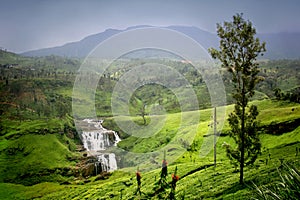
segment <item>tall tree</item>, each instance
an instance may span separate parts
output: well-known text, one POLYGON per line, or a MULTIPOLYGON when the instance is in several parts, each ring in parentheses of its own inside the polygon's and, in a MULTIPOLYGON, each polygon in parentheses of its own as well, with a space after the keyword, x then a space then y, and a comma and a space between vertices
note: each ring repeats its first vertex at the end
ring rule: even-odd
POLYGON ((236 149, 225 143, 225 145, 228 157, 237 165, 240 164, 240 183, 243 184, 244 174, 243 175, 245 165, 253 164, 261 150, 261 144, 256 130, 257 126, 257 122, 256 118, 258 114, 258 108, 254 105, 248 106, 249 99, 254 95, 255 85, 263 79, 258 76, 259 71, 258 64, 256 61, 257 57, 265 52, 265 42, 260 42, 258 38, 255 37, 256 31, 251 22, 244 20, 242 14, 236 14, 233 18, 233 22, 224 22, 222 25, 217 23, 217 33, 220 39, 220 50, 210 48, 209 51, 213 58, 220 60, 222 67, 226 68, 231 75, 232 82, 234 86, 232 93, 235 103, 234 111, 230 114, 228 119, 231 130, 230 136, 233 138, 237 145, 236 149))

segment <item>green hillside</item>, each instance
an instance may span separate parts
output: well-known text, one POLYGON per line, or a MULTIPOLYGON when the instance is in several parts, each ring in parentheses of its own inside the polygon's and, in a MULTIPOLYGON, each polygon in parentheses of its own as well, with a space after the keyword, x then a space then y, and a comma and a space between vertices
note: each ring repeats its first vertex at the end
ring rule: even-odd
MULTIPOLYGON (((223 127, 217 127, 220 134, 217 143, 217 165, 214 169, 212 151, 203 157, 202 143, 211 137, 212 110, 208 90, 199 73, 189 64, 174 60, 168 62, 188 80, 198 99, 200 110, 181 112, 175 93, 168 88, 154 84, 146 84, 136 90, 129 101, 130 116, 113 116, 111 112, 111 99, 113 90, 120 77, 134 66, 147 61, 135 59, 125 66, 122 60, 114 62, 101 77, 97 86, 95 105, 98 117, 104 119, 104 127, 117 131, 123 141, 118 143, 118 148, 137 153, 154 152, 165 147, 168 164, 167 183, 172 181, 172 175, 177 165, 179 178, 176 189, 176 199, 249 199, 254 195, 253 184, 267 186, 280 179, 278 171, 284 170, 284 163, 292 164, 300 169, 300 130, 299 79, 300 60, 260 61, 261 75, 264 79, 256 89, 256 94, 250 103, 257 105, 260 113, 258 117, 260 138, 262 143, 262 153, 254 164, 245 169, 245 187, 238 184, 239 174, 230 162, 222 145, 225 142, 233 144, 232 140, 228 135, 230 129, 226 120, 223 127), (132 121, 144 128, 133 137, 116 125, 116 120, 126 124, 132 121), (162 126, 153 136, 148 128, 152 122, 162 126), (149 112, 159 106, 163 107, 165 112, 150 117, 149 112), (141 115, 142 105, 145 105, 145 126, 141 115), (186 124, 180 125, 182 115, 186 124), (200 120, 196 118, 200 112, 200 120), (275 93, 279 88, 281 93, 275 93), (145 138, 138 134, 149 136, 145 138), (179 143, 173 144, 173 140, 179 143)), ((137 188, 135 175, 137 159, 126 154, 123 163, 119 162, 119 167, 127 167, 110 173, 103 173, 96 176, 85 167, 90 158, 84 150, 75 126, 72 111, 72 94, 74 81, 79 72, 80 60, 51 56, 35 58, 22 57, 12 53, 0 51, 0 195, 0 199, 160 199, 153 189, 160 176, 162 153, 158 153, 138 167, 142 176, 141 197, 135 194, 137 188)), ((221 71, 226 88, 228 105, 224 107, 227 115, 233 110, 231 92, 230 78, 226 71, 221 71)), ((185 94, 181 86, 174 90, 180 94, 185 94)), ((171 188, 167 188, 165 195, 169 194, 171 188)), ((84 97, 83 101, 89 101, 89 97, 84 97)), ((150 61, 164 63, 164 60, 150 61)))
MULTIPOLYGON (((229 136, 223 136, 218 139, 217 147, 218 151, 217 156, 218 160, 216 169, 212 166, 213 160, 213 156, 211 151, 205 158, 199 158, 199 149, 196 148, 193 152, 187 152, 179 158, 176 162, 169 165, 169 177, 170 181, 175 166, 177 165, 180 178, 177 184, 177 198, 183 196, 188 199, 206 198, 219 199, 246 198, 253 193, 249 187, 242 187, 237 184, 238 180, 238 174, 228 160, 222 147, 223 141, 230 142, 229 136)), ((21 185, 2 183, 0 186, 7 189, 0 193, 3 196, 9 195, 10 198, 26 198, 41 197, 47 199, 82 199, 86 198, 105 199, 119 199, 122 191, 123 199, 130 199, 134 197, 134 193, 136 189, 135 176, 135 172, 124 172, 121 170, 113 172, 107 180, 101 180, 101 175, 90 178, 88 183, 80 182, 75 180, 70 181, 72 185, 60 185, 54 181, 26 187, 21 185), (124 184, 130 184, 129 188, 124 184)), ((300 130, 296 125, 292 131, 282 134, 274 134, 263 131, 260 136, 263 146, 263 151, 255 165, 246 169, 246 182, 251 187, 251 180, 257 184, 267 184, 272 180, 276 180, 278 176, 276 169, 281 166, 281 162, 293 163, 299 167, 300 154, 296 155, 296 148, 300 148, 300 130), (268 164, 265 163, 268 158, 268 164)), ((300 113, 300 105, 296 104, 277 101, 264 100, 255 102, 258 106, 261 112, 259 119, 264 120, 261 125, 267 130, 270 129, 276 118, 276 124, 280 123, 283 124, 299 119, 300 113)), ((151 171, 142 171, 142 189, 145 198, 153 192, 154 183, 159 174, 159 169, 151 171)), ((200 127, 207 127, 211 120, 208 113, 212 113, 210 109, 201 111, 201 115, 205 117, 201 120, 196 139, 198 143, 199 148, 206 130, 200 127)), ((148 144, 146 140, 140 142, 135 148, 143 152, 143 146, 148 144)), ((178 121, 177 114, 170 114, 171 121, 178 121)), ((69 151, 62 146, 62 150, 57 149, 56 154, 69 151)), ((46 157, 51 157, 54 162, 57 157, 54 155, 45 154, 46 157)), ((47 138, 48 142, 55 140, 52 135, 52 138, 47 138)), ((229 113, 232 107, 228 106, 227 110, 229 113)), ((153 138, 150 142, 155 139, 160 140, 162 138, 153 138)), ((62 161, 60 165, 66 165, 62 161)), ((51 163, 47 167, 51 169, 51 163)), ((189 131, 193 130, 192 125, 189 131)), ((131 138, 127 138, 124 143, 131 138)), ((39 142, 44 142, 40 138, 39 142)), ((121 146, 125 144, 120 143, 121 146)))

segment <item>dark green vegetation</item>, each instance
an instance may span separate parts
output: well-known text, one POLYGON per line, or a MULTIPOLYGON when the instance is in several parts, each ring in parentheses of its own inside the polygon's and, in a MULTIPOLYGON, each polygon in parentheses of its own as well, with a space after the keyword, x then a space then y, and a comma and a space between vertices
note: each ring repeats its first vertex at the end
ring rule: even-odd
MULTIPOLYGON (((71 107, 71 101, 73 82, 80 64, 79 60, 55 57, 27 58, 1 51, 0 61, 1 67, 0 89, 1 93, 0 100, 0 199, 30 199, 34 198, 53 199, 120 199, 134 199, 137 188, 134 172, 120 170, 87 178, 82 176, 82 171, 78 170, 78 165, 84 156, 78 150, 80 143, 73 123, 71 107)), ((226 123, 217 143, 217 168, 213 169, 213 151, 203 158, 199 156, 201 146, 209 128, 212 112, 207 88, 201 78, 201 74, 193 69, 191 65, 177 61, 168 61, 168 66, 173 66, 190 81, 198 96, 201 116, 200 124, 193 124, 183 130, 176 131, 180 120, 179 108, 173 93, 166 88, 156 85, 146 85, 138 89, 132 97, 131 118, 124 116, 123 121, 132 119, 143 125, 143 119, 139 115, 138 105, 142 102, 149 107, 158 104, 162 104, 167 112, 167 120, 165 126, 155 137, 145 138, 135 138, 119 130, 111 116, 110 102, 111 92, 119 77, 125 71, 117 73, 122 67, 121 61, 110 68, 100 80, 96 96, 96 106, 99 117, 106 117, 105 126, 119 132, 122 138, 119 147, 135 152, 148 152, 167 144, 175 134, 182 135, 186 132, 197 130, 196 136, 191 144, 183 140, 181 145, 188 150, 173 163, 169 163, 166 179, 170 184, 176 165, 179 179, 176 185, 175 199, 240 199, 245 199, 254 195, 252 182, 259 186, 263 185, 267 186, 276 180, 281 180, 276 169, 285 163, 292 163, 299 169, 300 130, 299 128, 300 108, 299 104, 288 100, 276 100, 274 89, 280 88, 282 92, 288 92, 300 86, 299 80, 300 60, 280 60, 278 61, 260 61, 259 64, 262 69, 260 75, 266 79, 254 88, 257 92, 250 103, 257 105, 260 112, 258 119, 260 123, 258 128, 262 145, 262 153, 254 164, 245 168, 245 186, 238 185, 239 175, 226 156, 226 151, 221 145, 225 142, 234 145, 233 141, 228 135, 230 129, 226 123)), ((155 184, 159 179, 161 169, 146 171, 141 167, 141 197, 146 198, 153 195, 155 184)), ((228 104, 232 103, 229 73, 222 71, 223 77, 228 95, 228 104)), ((233 105, 229 105, 225 108, 227 113, 233 112, 233 105)), ((132 66, 144 62, 140 60, 132 60, 132 66)), ((189 111, 187 114, 193 117, 195 111, 189 111)), ((165 193, 170 194, 172 188, 167 188, 165 193)), ((127 162, 134 162, 130 158, 127 162)))

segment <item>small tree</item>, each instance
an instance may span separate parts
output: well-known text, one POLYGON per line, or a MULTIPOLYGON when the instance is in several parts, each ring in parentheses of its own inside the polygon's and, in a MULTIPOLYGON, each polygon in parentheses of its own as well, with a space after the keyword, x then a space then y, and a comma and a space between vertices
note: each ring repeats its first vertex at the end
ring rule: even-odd
POLYGON ((132 106, 134 113, 136 113, 137 116, 141 116, 143 120, 143 125, 146 125, 147 124, 147 120, 146 117, 148 114, 147 110, 147 106, 146 103, 135 95, 134 95, 132 99, 131 98, 130 103, 132 106))
POLYGON ((222 67, 226 68, 231 75, 234 88, 232 92, 232 95, 235 100, 235 104, 234 111, 230 114, 228 119, 231 130, 230 136, 233 138, 237 145, 237 148, 232 148, 229 144, 225 144, 227 154, 232 161, 240 165, 240 183, 243 184, 243 171, 245 165, 254 163, 261 150, 261 144, 256 130, 257 124, 256 118, 258 114, 257 107, 254 105, 248 106, 249 99, 254 95, 254 89, 256 84, 262 79, 258 76, 259 70, 256 58, 265 51, 265 43, 260 43, 259 39, 255 37, 256 31, 251 22, 244 20, 242 14, 233 15, 233 22, 224 22, 223 27, 221 24, 217 24, 217 32, 220 39, 220 51, 212 48, 209 51, 213 58, 221 60, 222 67))
POLYGON ((282 97, 282 92, 280 88, 275 88, 274 90, 274 94, 276 98, 276 99, 280 100, 282 97))
POLYGON ((143 125, 146 125, 146 121, 147 123, 146 118, 147 113, 146 110, 146 104, 142 103, 141 107, 139 111, 140 113, 139 114, 143 119, 143 125))

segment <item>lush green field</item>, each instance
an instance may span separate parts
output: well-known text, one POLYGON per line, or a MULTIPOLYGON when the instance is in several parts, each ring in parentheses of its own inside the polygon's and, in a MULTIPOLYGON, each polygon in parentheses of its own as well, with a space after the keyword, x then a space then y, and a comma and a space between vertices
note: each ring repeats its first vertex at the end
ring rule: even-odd
MULTIPOLYGON (((188 151, 174 162, 169 164, 168 168, 169 174, 169 179, 171 182, 171 175, 174 171, 176 165, 178 168, 178 175, 181 177, 177 184, 176 198, 193 199, 245 199, 250 198, 253 193, 251 190, 252 181, 258 185, 270 183, 278 178, 277 168, 284 162, 293 163, 299 167, 300 154, 296 155, 296 147, 300 149, 300 128, 296 126, 294 130, 283 134, 266 134, 266 127, 279 123, 289 122, 298 119, 300 115, 300 105, 281 101, 264 100, 252 102, 256 104, 260 110, 259 120, 261 121, 261 126, 265 127, 261 132, 260 136, 263 147, 262 155, 259 157, 254 166, 246 168, 245 178, 247 186, 239 186, 238 181, 239 175, 226 157, 225 151, 222 147, 223 142, 232 142, 228 136, 223 136, 218 139, 217 146, 217 167, 213 168, 213 152, 211 152, 205 157, 200 157, 200 147, 208 128, 207 124, 211 123, 211 109, 203 110, 200 111, 201 118, 196 137, 194 141, 196 143, 194 151, 188 151)), ((139 199, 139 197, 134 195, 136 190, 135 171, 127 172, 123 170, 119 170, 112 173, 108 179, 102 180, 100 176, 96 177, 92 177, 87 181, 73 179, 70 185, 61 185, 54 180, 54 182, 45 182, 31 186, 27 186, 5 183, 0 184, 2 189, 0 195, 2 199, 27 199, 31 198, 54 199, 120 199, 122 194, 122 199, 139 199)), ((148 171, 144 171, 140 168, 142 176, 142 199, 147 197, 152 194, 155 181, 159 176, 160 169, 148 171)), ((139 142, 129 150, 143 152, 147 148, 147 152, 156 147, 151 143, 156 143, 156 140, 161 141, 162 138, 156 137, 137 141, 139 142)), ((179 122, 179 113, 167 115, 168 120, 164 128, 171 130, 176 128, 175 124, 179 122)), ((55 151, 47 149, 48 152, 43 159, 39 159, 42 164, 45 157, 56 159, 56 154, 65 154, 70 151, 62 146, 60 151, 55 151)), ((48 135, 43 138, 49 142, 55 142, 56 135, 48 135)), ((129 137, 120 143, 120 147, 128 146, 132 139, 129 137)), ((194 131, 197 124, 188 127, 185 131, 194 131)), ((226 106, 226 113, 232 111, 232 106, 226 106)), ((226 133, 228 127, 226 122, 223 129, 226 133)), ((43 141, 42 136, 37 136, 36 140, 43 141)), ((167 136, 167 133, 160 133, 161 137, 167 136)), ((195 113, 189 112, 191 118, 195 113)), ((56 150, 60 149, 59 145, 54 145, 58 148, 56 150)), ((107 122, 114 119, 108 118, 107 122)), ((51 163, 49 163, 48 168, 51 168, 51 163)), ((60 164, 65 165, 62 160, 60 164)), ((135 120, 142 120, 138 118, 135 120)))

